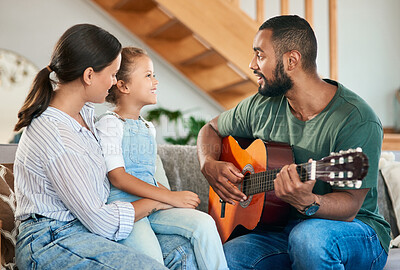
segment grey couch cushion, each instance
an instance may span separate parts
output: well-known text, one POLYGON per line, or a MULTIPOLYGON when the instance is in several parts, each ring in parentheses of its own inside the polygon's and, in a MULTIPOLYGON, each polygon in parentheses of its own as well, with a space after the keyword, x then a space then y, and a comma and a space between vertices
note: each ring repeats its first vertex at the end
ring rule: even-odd
POLYGON ((188 146, 166 145, 158 145, 158 153, 161 159, 172 190, 189 190, 198 194, 200 198, 201 202, 198 209, 208 213, 208 200, 209 186, 207 181, 202 174, 200 170, 200 167, 197 156, 196 146, 188 146))

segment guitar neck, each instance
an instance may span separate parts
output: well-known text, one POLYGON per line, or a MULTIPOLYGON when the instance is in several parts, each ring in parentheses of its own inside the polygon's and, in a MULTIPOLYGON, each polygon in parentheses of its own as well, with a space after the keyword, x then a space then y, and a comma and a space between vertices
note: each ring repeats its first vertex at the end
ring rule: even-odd
MULTIPOLYGON (((257 173, 245 175, 243 182, 243 193, 248 196, 268 191, 274 190, 274 180, 279 172, 280 172, 281 168, 277 169, 269 170, 257 173)), ((312 172, 311 163, 304 163, 306 164, 301 164, 296 167, 298 173, 302 182, 309 180, 312 172)))

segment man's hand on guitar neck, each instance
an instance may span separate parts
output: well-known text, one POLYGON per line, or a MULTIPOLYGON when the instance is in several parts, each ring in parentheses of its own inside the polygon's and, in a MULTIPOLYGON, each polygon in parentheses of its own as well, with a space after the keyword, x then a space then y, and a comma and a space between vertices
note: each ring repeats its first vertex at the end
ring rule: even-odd
POLYGON ((207 159, 202 168, 202 172, 208 181, 210 185, 213 189, 223 201, 227 202, 234 205, 236 203, 233 201, 242 201, 248 198, 233 184, 238 184, 242 182, 244 177, 242 173, 231 163, 209 159, 207 159))
POLYGON ((300 178, 296 169, 296 164, 284 166, 281 170, 277 175, 274 181, 275 193, 277 197, 290 204, 297 209, 301 210, 315 201, 315 197, 316 195, 312 193, 313 188, 315 184, 315 180, 311 181, 301 182, 300 178))

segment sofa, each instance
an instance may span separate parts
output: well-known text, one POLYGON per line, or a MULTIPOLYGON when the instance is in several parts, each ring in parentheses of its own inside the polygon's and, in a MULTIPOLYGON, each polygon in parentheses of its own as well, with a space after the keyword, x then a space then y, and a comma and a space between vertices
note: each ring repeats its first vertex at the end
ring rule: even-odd
MULTIPOLYGON (((208 193, 209 187, 207 182, 200 170, 195 146, 186 146, 158 145, 158 151, 159 159, 156 173, 159 181, 168 186, 173 190, 190 190, 198 194, 201 200, 201 203, 197 209, 207 212, 208 208, 208 193)), ((13 184, 12 165, 15 155, 16 145, 10 144, 4 144, 0 146, 0 182, 0 219, 3 227, 1 237, 1 261, 2 269, 14 269, 14 251, 16 232, 16 223, 13 217, 13 211, 15 211, 15 201, 13 191, 13 184)), ((392 238, 396 237, 399 233, 393 208, 382 174, 380 174, 379 181, 379 191, 378 198, 380 211, 388 222, 392 224, 392 238)), ((391 248, 389 254, 389 258, 385 269, 400 269, 400 249, 396 248, 391 248)))

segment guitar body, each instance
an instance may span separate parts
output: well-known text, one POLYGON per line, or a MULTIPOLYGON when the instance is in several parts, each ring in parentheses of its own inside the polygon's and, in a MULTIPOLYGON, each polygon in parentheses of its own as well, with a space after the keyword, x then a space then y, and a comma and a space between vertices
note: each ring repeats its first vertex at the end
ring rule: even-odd
MULTIPOLYGON (((225 204, 225 215, 221 218, 221 210, 222 204, 218 195, 210 187, 209 198, 209 213, 215 220, 222 242, 226 242, 234 229, 239 225, 243 225, 247 229, 251 230, 255 228, 259 222, 270 225, 282 225, 286 223, 289 212, 289 205, 278 198, 273 190, 249 196, 245 202, 237 202, 236 205, 225 204)), ((268 170, 281 168, 285 165, 293 163, 293 155, 291 147, 286 144, 280 143, 263 142, 259 139, 253 141, 244 139, 235 140, 231 135, 223 139, 221 156, 220 160, 233 163, 244 175, 262 172, 268 170)), ((237 186, 241 191, 244 184, 237 186)))

